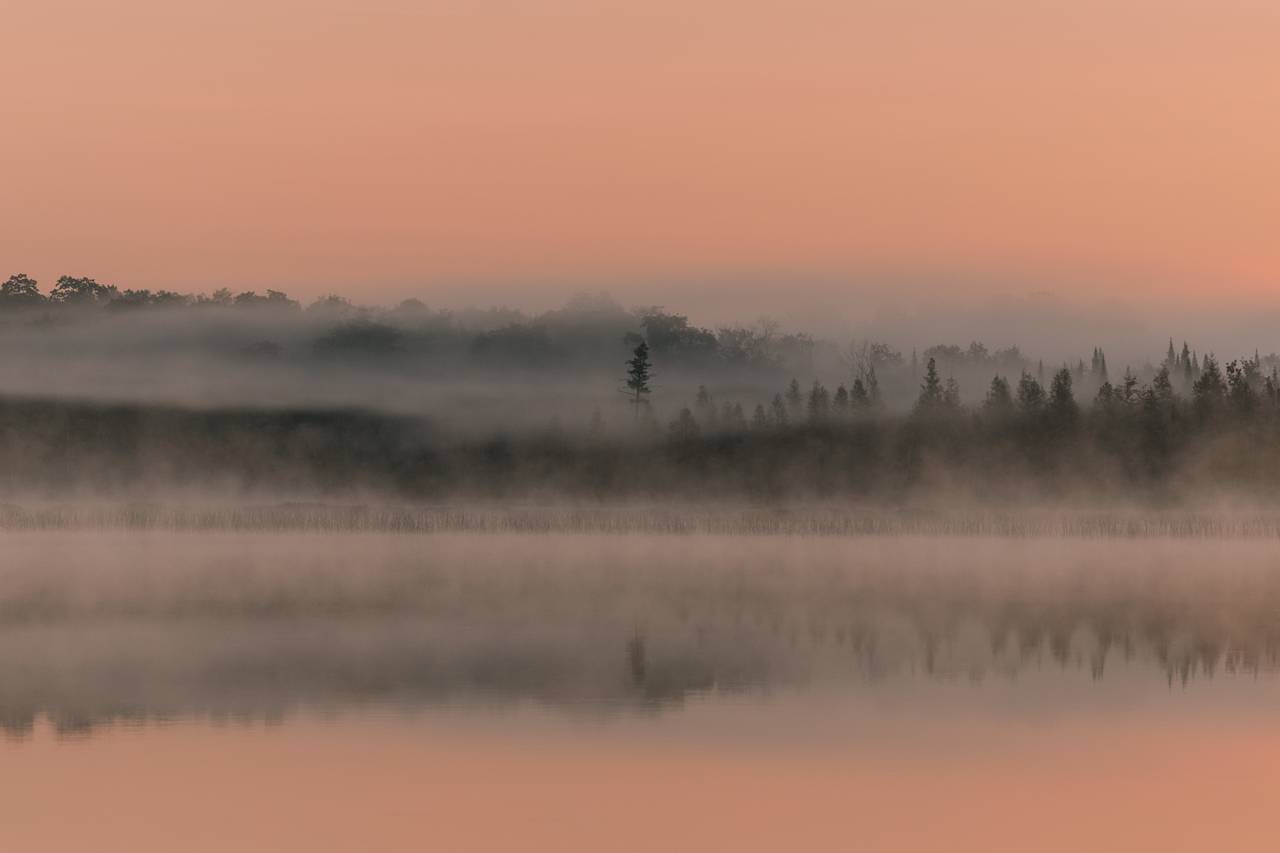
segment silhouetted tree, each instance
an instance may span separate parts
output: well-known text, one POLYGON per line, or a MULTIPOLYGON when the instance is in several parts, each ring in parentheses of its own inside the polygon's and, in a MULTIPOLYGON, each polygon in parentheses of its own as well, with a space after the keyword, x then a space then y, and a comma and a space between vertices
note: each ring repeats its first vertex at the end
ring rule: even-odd
POLYGON ((1203 360, 1203 369, 1193 385, 1193 405, 1198 416, 1202 419, 1210 418, 1218 411, 1225 396, 1226 384, 1216 360, 1212 354, 1206 354, 1203 360))
POLYGON ((863 413, 867 411, 871 408, 871 402, 869 393, 862 378, 859 377, 854 380, 851 394, 850 395, 850 408, 856 413, 863 413))
POLYGON ((61 305, 104 305, 115 299, 119 295, 115 285, 101 285, 92 278, 61 276, 49 296, 49 302, 61 305))
POLYGON ((925 375, 915 407, 916 413, 925 415, 934 414, 940 411, 944 403, 944 388, 937 369, 936 358, 930 357, 926 365, 925 375))
POLYGON ((815 380, 808 396, 807 409, 808 419, 811 424, 819 424, 828 420, 830 413, 830 395, 825 387, 815 380))
POLYGON ((714 359, 718 348, 716 337, 711 331, 690 325, 687 316, 667 313, 660 308, 654 307, 640 311, 640 323, 644 330, 645 340, 652 349, 654 356, 662 358, 664 363, 705 364, 714 359))
POLYGON ((1043 410, 1046 402, 1046 396, 1043 386, 1032 376, 1024 371, 1020 376, 1016 395, 1017 407, 1024 415, 1037 415, 1043 410))
POLYGON ((646 397, 650 394, 651 366, 648 343, 642 341, 634 348, 632 358, 627 361, 627 376, 624 393, 629 394, 634 410, 634 414, 638 418, 641 408, 646 401, 646 397))
POLYGON ((1060 429, 1070 429, 1074 427, 1078 418, 1078 408, 1074 399, 1072 387, 1073 380, 1071 371, 1064 366, 1055 374, 1050 387, 1047 409, 1052 425, 1060 429))
POLYGON ((838 387, 832 398, 832 410, 833 414, 836 418, 843 419, 847 417, 849 413, 849 396, 848 391, 842 383, 838 387))
POLYGON ((993 378, 983 404, 983 413, 997 417, 1005 417, 1011 414, 1015 408, 1009 383, 1003 376, 997 375, 993 378))
POLYGON ((7 307, 33 307, 43 304, 45 300, 39 291, 37 282, 25 274, 21 273, 10 276, 0 287, 0 305, 7 307))
POLYGON ((1238 415, 1247 418, 1253 414, 1257 408, 1258 398, 1254 388, 1253 376, 1256 372, 1255 362, 1233 360, 1226 365, 1226 374, 1227 396, 1238 415))

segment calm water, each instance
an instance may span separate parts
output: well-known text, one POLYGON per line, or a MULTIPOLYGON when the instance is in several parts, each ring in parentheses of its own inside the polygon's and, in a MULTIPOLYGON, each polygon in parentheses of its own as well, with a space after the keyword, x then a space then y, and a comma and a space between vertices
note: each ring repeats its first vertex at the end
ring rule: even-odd
POLYGON ((1273 793, 1280 778, 1280 566, 1273 541, 728 537, 59 533, 0 533, 0 849, 31 850, 975 850, 1273 850, 1273 793))

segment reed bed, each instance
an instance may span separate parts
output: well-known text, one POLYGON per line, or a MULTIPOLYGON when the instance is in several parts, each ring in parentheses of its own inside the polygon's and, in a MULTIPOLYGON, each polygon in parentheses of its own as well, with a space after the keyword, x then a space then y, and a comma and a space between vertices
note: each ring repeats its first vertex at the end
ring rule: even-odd
POLYGON ((1280 538, 1280 511, 1227 511, 937 510, 824 507, 767 508, 757 507, 641 506, 553 506, 351 505, 279 503, 250 505, 127 504, 0 505, 0 531, 100 529, 188 531, 264 531, 428 534, 449 533, 645 534, 850 537, 915 535, 920 536, 1105 539, 1110 538, 1187 538, 1191 539, 1280 538))

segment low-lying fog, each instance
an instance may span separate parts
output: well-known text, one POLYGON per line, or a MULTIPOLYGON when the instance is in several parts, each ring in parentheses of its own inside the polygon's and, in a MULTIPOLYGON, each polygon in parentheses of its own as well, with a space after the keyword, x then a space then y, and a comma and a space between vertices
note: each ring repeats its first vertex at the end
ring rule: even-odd
MULTIPOLYGON (((1276 664, 1280 587, 1272 541, 1030 538, 438 534, 431 535, 62 531, 0 533, 0 715, 10 732, 21 735, 43 714, 67 732, 119 721, 220 717, 275 718, 306 708, 425 707, 444 702, 496 705, 533 701, 555 708, 609 710, 670 708, 697 696, 762 696, 762 692, 859 685, 884 689, 921 679, 1003 682, 1027 671, 1058 672, 1087 692, 1097 683, 1142 684, 1149 689, 1238 674, 1270 673, 1276 664)), ((1025 700, 1035 706, 1040 689, 1027 686, 1025 700)))

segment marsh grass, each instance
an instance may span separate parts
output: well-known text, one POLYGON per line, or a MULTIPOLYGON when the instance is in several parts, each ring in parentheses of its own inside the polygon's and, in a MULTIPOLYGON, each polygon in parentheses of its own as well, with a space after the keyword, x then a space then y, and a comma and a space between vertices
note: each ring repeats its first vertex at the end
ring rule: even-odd
POLYGON ((784 508, 689 505, 575 505, 547 506, 322 504, 284 503, 250 505, 194 504, 0 504, 0 530, 71 530, 82 529, 392 533, 535 533, 808 536, 844 537, 917 535, 922 536, 999 537, 1258 539, 1280 537, 1280 513, 1258 510, 1167 510, 1097 511, 1072 509, 970 510, 900 509, 800 506, 784 508))

